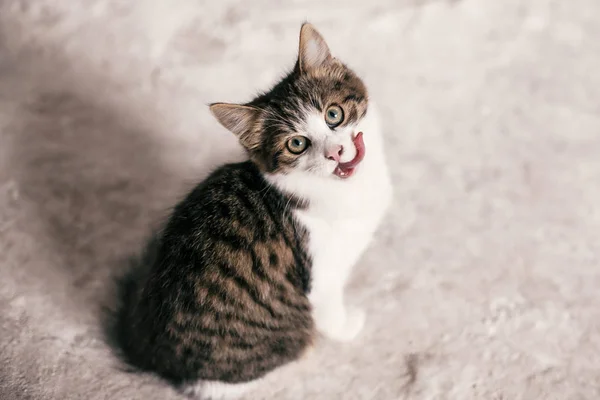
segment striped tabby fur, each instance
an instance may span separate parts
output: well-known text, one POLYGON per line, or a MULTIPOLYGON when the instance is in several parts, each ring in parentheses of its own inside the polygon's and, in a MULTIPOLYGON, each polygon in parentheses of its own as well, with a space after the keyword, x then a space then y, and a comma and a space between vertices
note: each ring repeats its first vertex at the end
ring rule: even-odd
POLYGON ((342 108, 346 119, 331 132, 357 123, 367 113, 367 91, 361 80, 343 64, 330 56, 325 40, 306 23, 301 30, 299 58, 293 70, 272 89, 244 105, 212 104, 211 110, 222 124, 237 136, 249 154, 249 161, 222 166, 195 188, 174 210, 164 228, 149 245, 142 263, 144 273, 133 274, 126 283, 118 327, 120 345, 128 361, 136 367, 154 372, 178 384, 189 384, 188 393, 218 397, 214 392, 218 385, 235 385, 257 380, 273 369, 297 359, 311 346, 316 332, 310 300, 312 261, 308 247, 309 233, 294 215, 295 211, 310 208, 310 200, 291 192, 286 193, 269 182, 266 177, 277 177, 301 170, 327 175, 326 179, 339 179, 331 175, 333 168, 325 172, 316 170, 302 155, 292 153, 287 146, 289 138, 306 127, 306 112, 323 113, 332 103, 342 108))

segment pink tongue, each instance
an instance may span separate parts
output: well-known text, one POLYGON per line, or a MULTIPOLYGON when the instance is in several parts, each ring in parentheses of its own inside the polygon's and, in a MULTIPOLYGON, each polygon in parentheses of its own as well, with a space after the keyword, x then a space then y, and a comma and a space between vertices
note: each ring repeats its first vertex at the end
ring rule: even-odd
POLYGON ((342 171, 347 171, 352 169, 356 167, 363 159, 365 155, 365 147, 363 139, 363 133, 359 132, 353 140, 353 142, 356 148, 357 153, 355 157, 351 160, 345 163, 339 163, 337 168, 338 168, 342 171))

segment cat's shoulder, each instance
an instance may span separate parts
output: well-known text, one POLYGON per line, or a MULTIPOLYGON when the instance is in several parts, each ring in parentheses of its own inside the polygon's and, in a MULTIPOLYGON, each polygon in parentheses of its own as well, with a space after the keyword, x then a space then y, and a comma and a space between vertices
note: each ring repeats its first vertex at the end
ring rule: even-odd
POLYGON ((223 164, 211 172, 205 179, 198 183, 192 191, 191 195, 197 195, 208 192, 230 192, 234 189, 240 189, 244 188, 251 190, 262 189, 266 184, 264 177, 254 163, 250 161, 244 161, 242 162, 223 164))
POLYGON ((210 173, 204 182, 215 182, 222 181, 246 179, 250 178, 261 179, 262 175, 256 165, 249 160, 235 163, 228 163, 220 166, 210 173))

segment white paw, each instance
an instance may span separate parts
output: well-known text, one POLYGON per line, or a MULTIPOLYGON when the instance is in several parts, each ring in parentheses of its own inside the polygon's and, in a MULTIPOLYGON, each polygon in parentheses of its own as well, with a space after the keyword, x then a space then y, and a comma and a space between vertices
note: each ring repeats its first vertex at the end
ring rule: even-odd
POLYGON ((215 381, 198 381, 198 382, 186 385, 182 387, 182 393, 190 399, 197 400, 230 400, 237 399, 253 386, 257 381, 235 384, 231 384, 215 381))
POLYGON ((349 308, 346 312, 345 319, 342 324, 338 325, 333 329, 327 329, 324 333, 332 339, 342 342, 349 342, 356 338, 362 330, 364 326, 366 318, 366 314, 363 309, 355 308, 349 308))
POLYGON ((347 317, 345 322, 343 339, 349 341, 355 339, 359 334, 362 330, 365 324, 366 318, 366 314, 364 310, 357 308, 349 308, 347 311, 347 317))

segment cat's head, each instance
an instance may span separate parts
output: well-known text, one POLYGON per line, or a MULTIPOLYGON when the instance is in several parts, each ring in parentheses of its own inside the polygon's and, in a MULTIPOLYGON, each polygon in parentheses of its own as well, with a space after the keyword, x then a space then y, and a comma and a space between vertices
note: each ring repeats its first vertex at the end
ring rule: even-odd
POLYGON ((358 131, 358 124, 366 116, 368 101, 367 91, 362 81, 346 66, 331 55, 328 45, 312 25, 306 23, 301 27, 298 59, 293 70, 268 92, 245 104, 216 103, 211 105, 211 111, 222 125, 237 136, 251 158, 264 173, 275 174, 303 173, 336 179, 350 178, 365 156, 363 133, 358 131))

